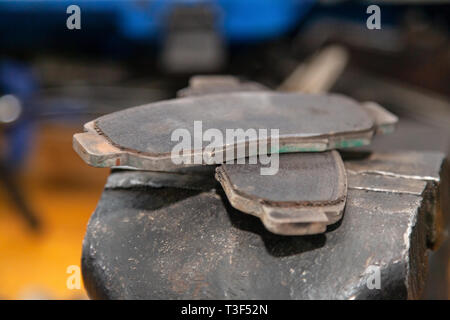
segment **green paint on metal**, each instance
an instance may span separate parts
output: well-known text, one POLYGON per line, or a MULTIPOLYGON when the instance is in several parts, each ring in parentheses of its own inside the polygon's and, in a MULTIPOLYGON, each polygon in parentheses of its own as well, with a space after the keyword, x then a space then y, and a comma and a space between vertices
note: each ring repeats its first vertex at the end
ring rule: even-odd
POLYGON ((281 147, 277 149, 273 148, 271 149, 271 153, 281 153, 300 152, 318 152, 323 151, 323 148, 313 147, 314 146, 308 147, 301 147, 289 145, 285 146, 281 146, 281 147))
POLYGON ((366 140, 362 139, 355 139, 351 140, 345 140, 339 141, 335 143, 335 148, 346 148, 363 146, 367 144, 366 140))

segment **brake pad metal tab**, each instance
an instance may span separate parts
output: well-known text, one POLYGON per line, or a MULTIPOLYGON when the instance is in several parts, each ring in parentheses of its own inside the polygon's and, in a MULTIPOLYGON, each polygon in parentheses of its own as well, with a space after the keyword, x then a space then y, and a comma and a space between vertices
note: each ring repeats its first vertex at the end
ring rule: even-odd
POLYGON ((276 175, 259 175, 260 164, 224 164, 216 169, 216 178, 221 184, 232 206, 241 211, 259 217, 267 229, 274 233, 284 235, 296 235, 313 234, 325 232, 327 225, 334 223, 341 219, 345 204, 347 192, 347 178, 343 162, 338 152, 334 150, 329 152, 294 154, 282 154, 279 158, 279 169, 276 175))
MULTIPOLYGON (((200 96, 192 96, 153 103, 124 110, 103 116, 85 125, 86 133, 74 134, 74 149, 88 164, 98 167, 125 167, 142 170, 169 171, 189 164, 175 164, 171 158, 171 152, 178 142, 171 139, 171 135, 175 129, 186 129, 194 137, 194 121, 202 121, 203 131, 212 128, 218 129, 225 135, 226 129, 256 129, 279 129, 279 148, 270 150, 271 153, 303 152, 315 152, 333 149, 367 145, 380 125, 368 111, 354 100, 340 95, 314 95, 272 92, 267 90, 253 92, 233 92, 200 96)), ((223 143, 215 148, 214 154, 230 152, 249 143, 245 138, 230 144, 223 143)), ((192 158, 197 155, 204 155, 205 150, 201 148, 191 148, 186 156, 192 158)), ((257 143, 262 143, 263 139, 258 139, 257 143)), ((213 157, 212 152, 205 157, 213 157)))
POLYGON ((398 121, 398 117, 393 114, 382 107, 378 104, 370 101, 362 103, 362 107, 367 111, 374 121, 376 126, 376 134, 387 134, 392 133, 395 129, 396 125, 398 121))

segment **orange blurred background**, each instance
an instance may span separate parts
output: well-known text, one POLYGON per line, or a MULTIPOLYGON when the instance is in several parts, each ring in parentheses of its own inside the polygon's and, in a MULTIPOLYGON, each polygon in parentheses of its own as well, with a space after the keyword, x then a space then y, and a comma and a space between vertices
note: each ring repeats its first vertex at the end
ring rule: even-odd
POLYGON ((28 161, 18 177, 18 183, 27 203, 33 210, 41 221, 42 227, 38 232, 32 232, 24 220, 17 212, 3 185, 0 186, 0 299, 86 299, 87 296, 83 288, 69 290, 66 284, 70 274, 66 273, 69 265, 80 265, 82 241, 88 220, 100 197, 109 170, 88 167, 75 153, 72 148, 72 135, 81 128, 77 125, 73 127, 44 122, 40 123, 28 161))

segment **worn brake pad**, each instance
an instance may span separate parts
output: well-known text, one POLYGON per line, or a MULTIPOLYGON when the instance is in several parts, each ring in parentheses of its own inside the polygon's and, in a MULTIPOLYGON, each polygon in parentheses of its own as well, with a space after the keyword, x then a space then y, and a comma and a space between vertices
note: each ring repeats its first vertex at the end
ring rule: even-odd
POLYGON ((347 189, 347 178, 343 162, 338 152, 334 150, 328 152, 296 154, 292 153, 280 155, 278 172, 274 175, 259 175, 260 164, 224 164, 216 169, 216 178, 221 184, 232 206, 241 211, 259 217, 267 229, 276 234, 289 235, 315 234, 324 232, 327 225, 334 223, 341 219, 345 204, 347 189))
MULTIPOLYGON (((364 145, 368 144, 379 126, 374 117, 362 105, 351 99, 340 95, 314 95, 272 92, 267 90, 253 92, 235 92, 189 97, 163 101, 124 110, 103 116, 85 125, 86 132, 74 135, 74 148, 88 164, 99 167, 123 166, 143 170, 171 170, 187 164, 174 164, 171 158, 171 151, 180 141, 172 141, 171 136, 175 129, 186 129, 195 140, 194 128, 194 121, 202 120, 202 131, 212 128, 220 130, 225 138, 226 129, 256 129, 267 129, 270 139, 270 129, 279 129, 279 147, 268 150, 272 153, 299 152, 310 152, 364 145)), ((224 154, 249 143, 247 137, 228 144, 224 141, 205 157, 220 153, 224 154)), ((196 155, 204 155, 202 147, 196 149, 194 140, 193 146, 184 156, 191 159, 196 155)), ((258 137, 257 144, 263 141, 258 137)))
POLYGON ((177 92, 177 96, 179 97, 196 96, 208 94, 232 92, 257 91, 271 90, 261 84, 256 82, 246 81, 242 81, 234 76, 220 75, 198 75, 190 78, 188 87, 182 89, 177 92))

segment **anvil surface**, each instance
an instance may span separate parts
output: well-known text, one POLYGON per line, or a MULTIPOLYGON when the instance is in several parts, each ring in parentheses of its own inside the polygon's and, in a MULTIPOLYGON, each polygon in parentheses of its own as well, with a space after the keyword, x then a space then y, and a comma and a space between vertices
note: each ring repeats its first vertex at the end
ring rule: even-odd
MULTIPOLYGON (((177 187, 171 173, 145 173, 141 180, 136 181, 137 171, 118 171, 112 173, 96 210, 90 220, 83 244, 82 267, 85 286, 91 297, 113 299, 335 299, 418 298, 422 292, 427 272, 427 247, 435 229, 436 216, 439 212, 448 213, 448 169, 443 153, 382 153, 368 158, 346 161, 347 173, 352 169, 344 217, 339 223, 329 226, 325 234, 306 236, 281 236, 268 232, 257 217, 243 214, 232 207, 219 185, 199 184, 199 178, 190 186, 188 177, 177 187), (367 284, 373 265, 381 268, 381 289, 369 289, 367 284), (416 166, 393 165, 401 159, 410 159, 416 166)), ((207 174, 200 179, 209 179, 207 174)))

